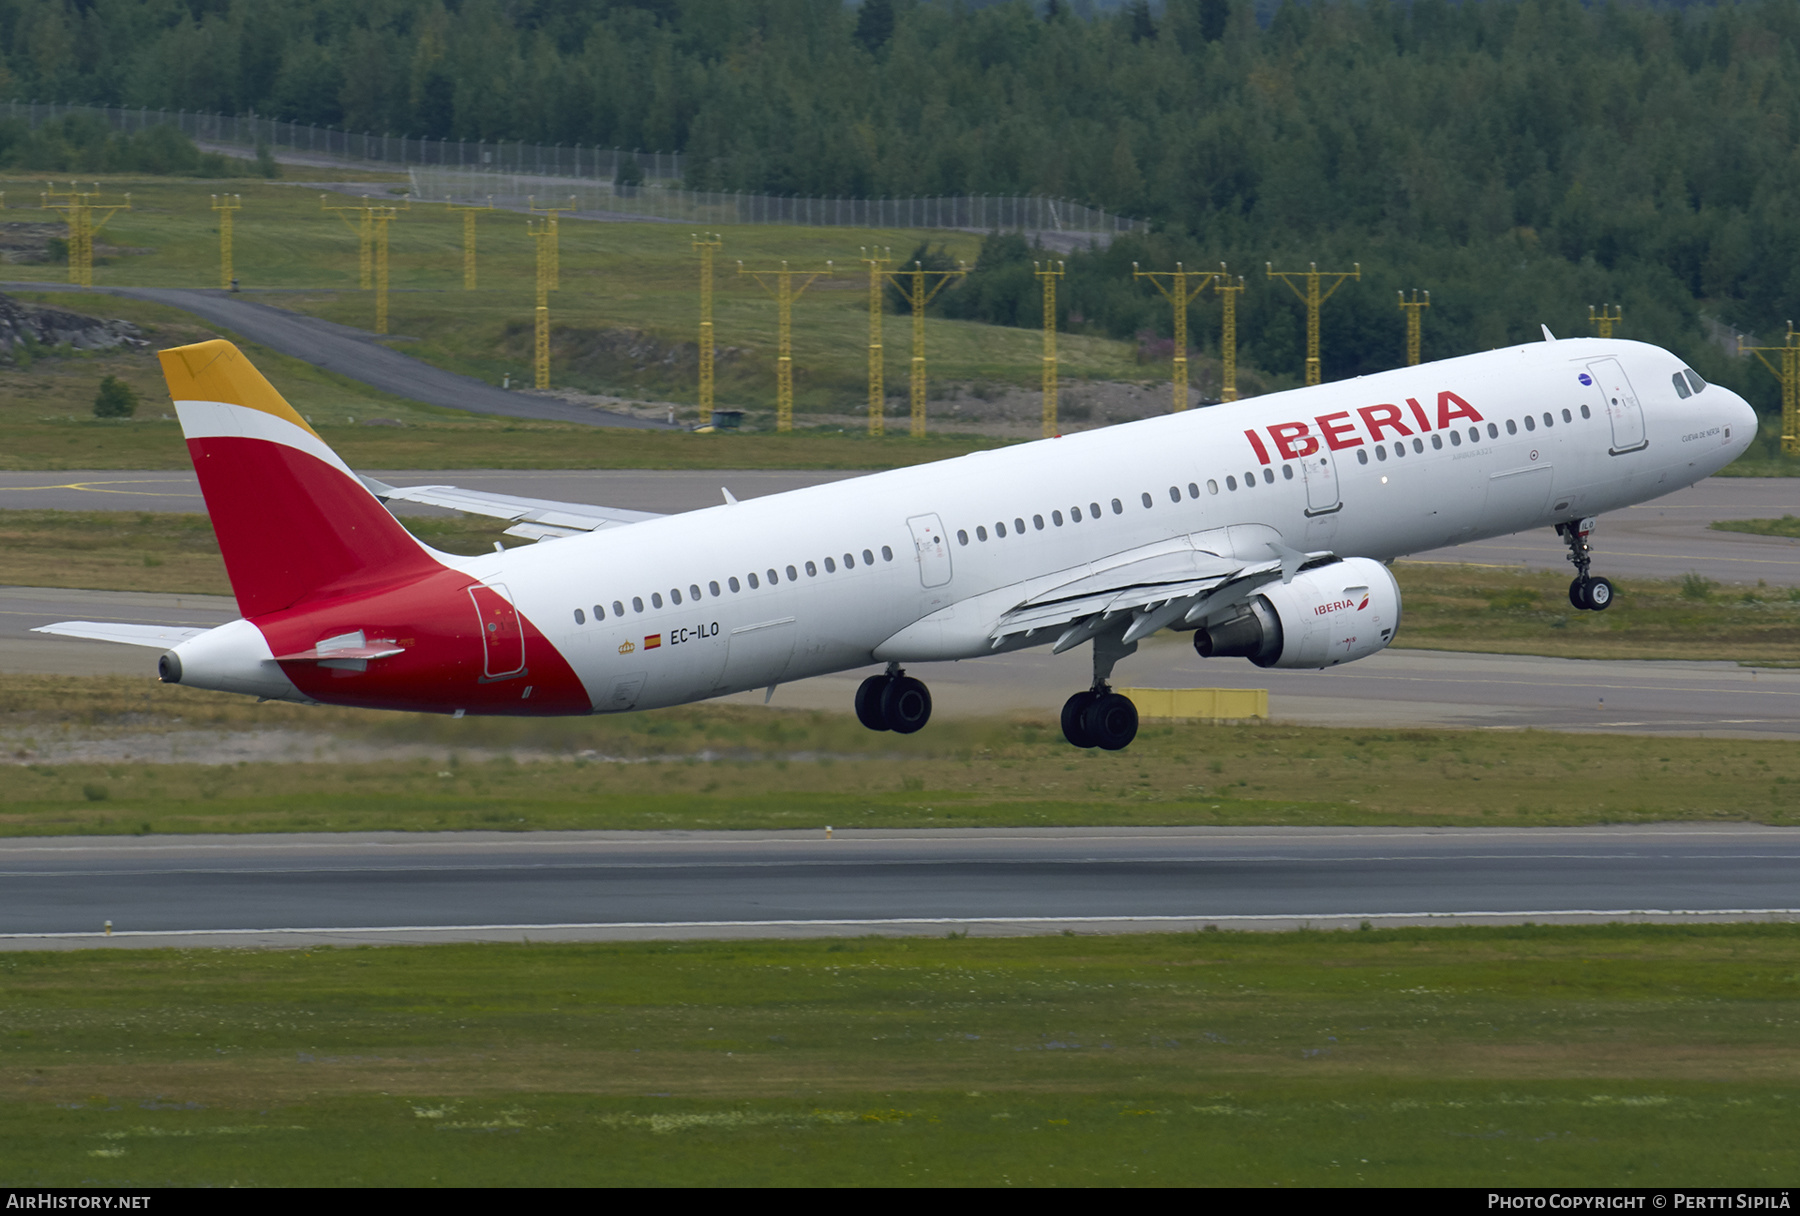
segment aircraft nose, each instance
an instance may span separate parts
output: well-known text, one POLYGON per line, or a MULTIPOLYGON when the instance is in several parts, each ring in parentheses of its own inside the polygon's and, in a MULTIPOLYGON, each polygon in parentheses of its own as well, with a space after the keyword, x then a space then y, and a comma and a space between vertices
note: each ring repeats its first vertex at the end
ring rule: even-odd
POLYGON ((1731 444, 1740 452, 1747 449, 1758 434, 1759 419, 1753 407, 1739 395, 1726 390, 1729 400, 1723 412, 1726 421, 1732 432, 1731 444))

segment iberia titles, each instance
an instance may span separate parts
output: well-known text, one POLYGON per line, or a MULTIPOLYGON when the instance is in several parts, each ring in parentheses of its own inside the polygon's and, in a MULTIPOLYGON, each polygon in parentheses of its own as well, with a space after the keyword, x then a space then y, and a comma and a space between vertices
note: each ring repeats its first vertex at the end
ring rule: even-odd
POLYGON ((1318 415, 1311 422, 1295 421, 1271 424, 1265 428, 1276 455, 1272 458, 1261 436, 1253 428, 1243 432, 1258 458, 1265 466, 1277 459, 1301 459, 1320 451, 1320 439, 1333 451, 1363 446, 1365 433, 1371 443, 1381 443, 1389 431, 1400 438, 1447 429, 1461 418, 1479 424, 1483 416, 1459 394, 1446 390, 1437 394, 1434 428, 1427 408, 1416 398, 1405 398, 1405 410, 1398 404, 1384 403, 1347 410, 1318 415), (1408 422, 1408 414, 1417 431, 1408 422))

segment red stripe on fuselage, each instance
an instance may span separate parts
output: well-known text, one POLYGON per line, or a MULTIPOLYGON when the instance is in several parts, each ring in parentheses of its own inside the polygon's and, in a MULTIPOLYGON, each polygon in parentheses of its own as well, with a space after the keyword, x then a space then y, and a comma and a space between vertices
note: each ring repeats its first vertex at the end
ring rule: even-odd
POLYGON ((252 619, 276 654, 299 653, 323 639, 362 630, 366 638, 392 639, 405 653, 368 662, 366 670, 325 667, 313 662, 283 662, 283 671, 304 694, 323 703, 403 711, 533 716, 584 714, 593 710, 586 690, 568 662, 522 612, 516 618, 523 634, 525 665, 521 672, 498 678, 487 678, 480 614, 468 591, 474 580, 460 572, 439 565, 435 574, 369 593, 305 601, 299 606, 252 619))

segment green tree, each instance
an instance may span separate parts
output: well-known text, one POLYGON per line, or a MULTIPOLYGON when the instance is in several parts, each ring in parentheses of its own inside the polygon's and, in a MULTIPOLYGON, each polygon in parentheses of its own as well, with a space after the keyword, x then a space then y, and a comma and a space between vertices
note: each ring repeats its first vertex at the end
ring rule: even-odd
POLYGON ((94 402, 93 411, 95 416, 101 418, 122 418, 134 416, 138 404, 137 397, 133 389, 123 381, 110 374, 103 378, 94 402))

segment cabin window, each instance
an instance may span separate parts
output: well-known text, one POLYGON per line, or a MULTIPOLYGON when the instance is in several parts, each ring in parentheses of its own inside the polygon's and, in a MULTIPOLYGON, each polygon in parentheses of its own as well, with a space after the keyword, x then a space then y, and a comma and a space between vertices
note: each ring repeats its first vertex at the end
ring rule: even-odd
POLYGON ((1209 479, 1207 483, 1208 490, 1210 494, 1215 495, 1219 493, 1218 482, 1213 479, 1209 479))
POLYGON ((1263 479, 1266 484, 1273 484, 1275 479, 1272 467, 1265 466, 1262 471, 1263 479))
POLYGON ((1702 391, 1708 384, 1698 373, 1691 369, 1684 369, 1684 373, 1691 387, 1696 394, 1702 391))
POLYGON ((748 585, 751 589, 758 589, 760 585, 758 577, 754 572, 747 575, 748 585))
POLYGON ((1071 508, 1071 518, 1073 522, 1081 522, 1083 517, 1081 508, 1077 506, 1071 508))
POLYGON ((721 596, 721 591, 719 583, 715 580, 709 582, 708 586, 710 594, 715 598, 721 596))
MULTIPOLYGON (((809 577, 816 577, 817 573, 817 566, 813 561, 809 560, 804 563, 804 567, 809 577)), ((790 577, 792 577, 792 572, 790 568, 790 577)))
POLYGON ((823 561, 824 567, 827 573, 836 573, 836 564, 833 558, 827 556, 823 561))
POLYGON ((634 612, 641 613, 645 610, 643 600, 639 597, 634 596, 631 602, 634 612))
POLYGON ((585 624, 585 615, 581 607, 574 609, 574 620, 577 625, 585 624))
POLYGON ((734 576, 729 576, 727 582, 727 586, 731 592, 736 593, 740 592, 740 581, 734 576))
POLYGON ((677 605, 682 604, 682 596, 681 592, 678 588, 671 590, 670 595, 673 603, 677 605))
MULTIPOLYGON (((1442 450, 1443 446, 1443 440, 1441 434, 1434 433, 1431 438, 1434 450, 1442 450)), ((1452 431, 1452 439, 1456 438, 1455 433, 1452 431)))
POLYGON ((1044 517, 1040 514, 1036 514, 1032 517, 1035 530, 1043 530, 1045 527, 1044 517))
POLYGON ((1115 498, 1111 500, 1111 506, 1114 514, 1119 515, 1123 513, 1122 503, 1119 499, 1115 498))
POLYGON ((843 556, 843 563, 846 570, 854 568, 856 563, 853 554, 847 552, 843 556))
POLYGON ((883 545, 881 549, 881 553, 884 561, 893 561, 893 555, 892 549, 887 545, 883 545))
POLYGON ((1245 488, 1252 488, 1255 483, 1255 475, 1253 471, 1247 471, 1244 478, 1244 482, 1245 488))
POLYGON ((1179 504, 1181 500, 1181 493, 1179 487, 1175 486, 1170 486, 1169 491, 1171 502, 1179 504))
POLYGON ((613 601, 613 611, 615 616, 622 617, 624 614, 624 607, 622 602, 618 601, 613 601))
POLYGON ((1188 494, 1191 499, 1198 499, 1200 491, 1197 483, 1190 482, 1188 488, 1188 494))
POLYGON ((862 550, 862 558, 865 565, 873 565, 874 559, 872 552, 868 549, 862 550))
MULTIPOLYGON (((1153 504, 1152 496, 1147 492, 1141 492, 1141 501, 1144 508, 1148 509, 1152 508, 1153 504)), ((1178 501, 1179 497, 1177 493, 1176 497, 1178 501)))
POLYGON ((602 605, 596 604, 593 608, 593 615, 595 620, 598 621, 605 619, 606 614, 602 605))
POLYGON ((1564 423, 1572 423, 1572 417, 1570 412, 1567 408, 1561 409, 1561 415, 1564 423))
POLYGON ((1551 428, 1554 424, 1554 415, 1548 411, 1543 414, 1543 423, 1546 428, 1551 428))
POLYGON ((702 596, 697 583, 689 587, 690 596, 693 601, 698 602, 702 596))
POLYGON ((977 539, 984 542, 988 539, 988 535, 985 526, 978 526, 976 530, 977 539))
POLYGON ((997 522, 995 526, 995 532, 996 538, 1003 538, 1008 534, 1005 522, 997 522))
POLYGON ((1092 518, 1098 520, 1101 516, 1101 509, 1097 501, 1090 504, 1089 512, 1092 518))
POLYGON ((1375 447, 1376 457, 1378 461, 1385 461, 1388 457, 1386 445, 1382 444, 1375 447))
POLYGON ((1054 526, 1059 527, 1063 526, 1064 520, 1062 513, 1058 510, 1053 510, 1051 514, 1051 519, 1054 526))
POLYGON ((1359 464, 1365 465, 1369 463, 1366 448, 1360 448, 1356 451, 1359 464))
POLYGON ((1516 422, 1512 419, 1508 419, 1505 424, 1508 435, 1516 435, 1518 430, 1516 422))
POLYGON ((660 609, 665 605, 660 593, 653 593, 651 597, 651 603, 653 608, 660 609))
POLYGON ((779 576, 776 570, 771 568, 765 572, 765 576, 770 586, 775 586, 779 584, 779 576))
POLYGON ((1583 419, 1590 419, 1591 415, 1590 410, 1588 405, 1584 404, 1580 406, 1580 413, 1583 419))
POLYGON ((1404 441, 1396 441, 1394 444, 1394 450, 1396 457, 1403 457, 1405 453, 1406 447, 1404 441))
POLYGON ((1534 418, 1527 414, 1524 419, 1524 423, 1525 427, 1528 432, 1534 432, 1536 428, 1536 423, 1534 418))
POLYGON ((1226 479, 1226 486, 1228 490, 1233 491, 1237 490, 1237 483, 1234 476, 1228 475, 1226 479))
MULTIPOLYGON (((1498 429, 1496 425, 1490 422, 1487 427, 1488 433, 1490 439, 1496 439, 1498 436, 1498 429)), ((1474 438, 1479 438, 1477 434, 1474 438)))
POLYGON ((1294 476, 1292 465, 1283 464, 1283 476, 1285 480, 1292 480, 1294 476))
POLYGON ((789 581, 797 581, 798 574, 794 566, 789 565, 784 568, 789 581))
POLYGON ((1025 526, 1022 518, 1016 517, 1014 523, 1014 531, 1023 536, 1025 530, 1025 526))
POLYGON ((1415 454, 1422 454, 1424 447, 1424 443, 1422 439, 1418 438, 1413 438, 1412 444, 1415 454))

